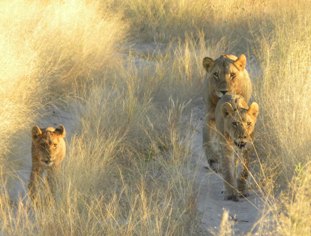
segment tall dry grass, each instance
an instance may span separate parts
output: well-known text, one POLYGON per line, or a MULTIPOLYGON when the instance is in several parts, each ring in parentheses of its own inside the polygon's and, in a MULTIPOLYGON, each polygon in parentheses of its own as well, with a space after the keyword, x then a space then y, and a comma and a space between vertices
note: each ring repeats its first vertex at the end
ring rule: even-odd
POLYGON ((310 78, 310 55, 311 49, 309 46, 311 29, 308 25, 311 19, 303 7, 303 5, 298 5, 290 9, 286 8, 281 9, 279 13, 274 20, 274 29, 273 33, 267 34, 263 33, 260 42, 258 54, 261 62, 262 76, 256 81, 257 91, 256 97, 263 106, 263 123, 261 127, 261 136, 268 137, 272 141, 265 142, 262 140, 261 144, 264 145, 267 152, 267 157, 272 165, 278 165, 282 173, 282 178, 288 178, 287 181, 290 180, 296 165, 305 163, 309 160, 310 154, 308 150, 308 144, 311 139, 310 133, 306 131, 311 127, 310 110, 308 107, 308 102, 311 98, 310 91, 311 87, 310 78))
MULTIPOLYGON (((212 1, 208 3, 197 1, 192 2, 184 1, 148 1, 137 5, 131 4, 124 13, 133 18, 132 30, 148 40, 164 42, 176 38, 183 38, 192 33, 192 42, 197 41, 197 32, 204 32, 205 47, 202 48, 208 56, 212 54, 206 49, 215 47, 215 42, 222 42, 221 47, 218 51, 236 53, 247 53, 249 61, 248 69, 257 77, 253 77, 254 85, 254 99, 260 104, 261 112, 259 123, 257 129, 257 157, 260 163, 258 174, 255 181, 265 183, 262 188, 269 198, 268 209, 273 209, 273 217, 267 213, 269 220, 276 218, 281 210, 289 221, 293 212, 283 208, 275 196, 282 194, 292 196, 293 189, 288 187, 297 174, 295 170, 301 166, 305 166, 310 157, 308 145, 311 139, 309 130, 311 126, 309 103, 310 99, 310 29, 310 18, 307 10, 310 5, 310 1, 299 1, 294 4, 288 1, 266 1, 258 3, 253 1, 212 1)), ((297 235, 309 229, 305 223, 301 223, 298 230, 292 234, 297 235)), ((280 233, 286 231, 287 224, 285 228, 275 226, 275 232, 280 233)), ((285 198, 281 201, 286 205, 292 205, 285 198)), ((309 200, 304 198, 303 206, 309 200)), ((274 226, 266 227, 270 231, 274 226)), ((302 214, 303 218, 307 214, 302 214)))
MULTIPOLYGON (((13 176, 27 157, 30 162, 30 127, 42 118, 49 109, 49 105, 70 104, 79 108, 71 114, 77 117, 78 123, 68 142, 69 151, 62 169, 62 179, 56 205, 51 203, 47 208, 33 206, 25 200, 11 203, 8 198, 8 189, 3 188, 0 200, 1 232, 10 235, 86 235, 197 235, 201 233, 196 207, 196 190, 193 177, 186 174, 194 170, 187 162, 190 155, 191 123, 191 108, 196 104, 191 102, 202 95, 201 84, 204 73, 201 63, 203 56, 216 57, 223 53, 246 53, 248 58, 248 68, 254 75, 254 99, 260 104, 261 112, 257 128, 257 152, 262 167, 255 175, 255 181, 269 183, 262 187, 267 199, 266 211, 258 225, 262 233, 298 235, 308 232, 308 185, 310 176, 308 160, 310 156, 308 149, 311 121, 308 106, 310 86, 310 18, 306 10, 310 3, 303 0, 290 7, 287 0, 280 1, 260 2, 242 0, 234 1, 167 1, 153 0, 147 1, 133 0, 124 2, 112 0, 101 3, 80 0, 44 2, 15 0, 1 2, 0 19, 1 25, 0 50, 4 56, 0 59, 1 69, 0 107, 2 135, 1 149, 2 183, 7 182, 7 176, 13 176), (148 53, 139 47, 143 40, 149 47, 148 53), (128 50, 124 49, 134 43, 135 47, 128 50)), ((218 234, 230 234, 231 229, 224 224, 218 234)))
MULTIPOLYGON (((189 137, 191 133, 182 119, 187 102, 193 94, 189 91, 186 97, 177 93, 178 87, 186 91, 184 70, 188 77, 193 73, 189 69, 188 62, 183 62, 183 55, 189 53, 188 47, 184 50, 181 45, 171 53, 172 48, 168 48, 162 55, 143 70, 136 66, 133 57, 123 63, 122 56, 119 52, 126 27, 119 19, 106 9, 97 9, 96 4, 87 4, 82 1, 54 2, 45 3, 17 1, 12 3, 2 3, 8 12, 2 16, 10 23, 4 30, 15 29, 12 39, 16 34, 20 37, 11 42, 13 48, 26 58, 34 55, 34 60, 30 58, 33 68, 28 65, 26 59, 20 62, 25 68, 20 77, 12 75, 20 86, 21 91, 12 85, 12 90, 3 90, 3 96, 15 104, 9 111, 18 111, 18 105, 25 108, 18 117, 11 113, 7 115, 13 121, 22 123, 22 127, 14 127, 19 135, 15 140, 13 134, 9 132, 8 138, 13 140, 2 148, 15 152, 4 155, 3 163, 9 166, 13 172, 18 172, 25 161, 17 167, 11 164, 20 159, 30 161, 30 140, 29 129, 34 122, 41 119, 49 109, 49 105, 57 106, 61 103, 68 109, 67 103, 76 104, 78 112, 71 114, 79 117, 78 130, 71 134, 68 143, 69 152, 63 166, 59 193, 56 205, 42 198, 42 205, 34 206, 26 199, 10 202, 9 196, 12 180, 7 185, 9 189, 3 189, 1 197, 1 232, 11 235, 29 234, 48 235, 82 235, 89 234, 128 235, 147 234, 151 235, 168 234, 192 234, 198 231, 195 203, 195 189, 193 177, 182 174, 189 171, 186 165, 189 155, 189 137), (27 96, 18 101, 27 85, 22 84, 25 71, 31 73, 28 82, 27 96), (163 68, 165 62, 173 65, 173 72, 163 68), (173 53, 180 56, 179 63, 174 62, 173 53), (24 47, 32 50, 33 54, 23 51, 24 47), (167 85, 167 91, 160 90, 167 85), (174 88, 174 96, 169 92, 174 88), (162 98, 155 102, 154 97, 162 98), (14 97, 9 97, 14 91, 14 97)), ((8 180, 8 170, 2 172, 3 182, 8 180)), ((7 76, 2 78, 9 86, 11 81, 7 76)), ((198 61, 192 65, 198 67, 198 61)), ((7 73, 14 73, 11 68, 7 73)))
MULTIPOLYGON (((182 135, 180 127, 186 125, 182 120, 185 105, 172 102, 168 107, 168 112, 157 114, 146 121, 145 116, 150 116, 157 108, 143 101, 137 101, 134 108, 132 102, 126 95, 130 89, 139 89, 138 83, 141 78, 137 77, 131 81, 132 85, 123 90, 122 86, 115 87, 120 81, 103 80, 103 85, 97 82, 91 85, 92 96, 84 97, 84 103, 85 109, 79 121, 80 128, 73 136, 68 144, 70 149, 63 165, 57 198, 57 204, 40 205, 34 206, 28 202, 19 201, 17 206, 13 207, 6 203, 6 198, 1 199, 2 210, 0 219, 3 219, 2 232, 12 235, 26 234, 47 235, 83 235, 87 234, 98 235, 106 234, 111 235, 158 235, 166 234, 170 235, 193 234, 200 231, 196 209, 194 177, 182 174, 190 171, 185 165, 189 156, 191 129, 183 129, 182 135), (160 138, 157 127, 160 123, 162 133, 160 138)), ((46 204, 44 197, 41 203, 46 204)), ((80 90, 80 99, 83 97, 80 90)))
MULTIPOLYGON (((109 2, 113 9, 117 9, 118 12, 123 12, 130 23, 131 32, 132 37, 139 41, 146 41, 167 42, 181 38, 188 34, 196 34, 203 30, 207 39, 216 42, 223 39, 228 40, 232 46, 239 47, 250 41, 251 33, 256 29, 248 27, 250 22, 268 24, 268 19, 273 12, 272 6, 274 7, 275 1, 269 4, 267 1, 231 0, 223 2, 218 0, 210 1, 198 0, 194 1, 182 0, 177 1, 169 0, 165 1, 159 0, 146 0, 148 1, 136 0, 123 1, 115 0, 110 0, 109 2)), ((258 24, 253 24, 252 27, 258 28, 258 24)))
POLYGON ((310 176, 309 166, 310 152, 308 147, 311 137, 308 131, 311 127, 310 110, 308 106, 311 97, 310 92, 311 87, 310 78, 310 26, 311 18, 305 9, 311 5, 309 1, 300 1, 291 7, 283 5, 278 8, 272 22, 273 32, 262 29, 257 45, 259 49, 256 54, 260 61, 262 75, 256 82, 257 89, 255 96, 262 108, 262 119, 259 125, 258 145, 265 167, 264 179, 271 183, 264 187, 265 191, 276 194, 276 198, 272 197, 273 204, 269 206, 265 215, 260 223, 263 234, 286 235, 307 235, 310 231, 309 224, 305 222, 310 219, 307 205, 310 205, 310 200, 306 196, 310 184, 307 180, 310 176))
POLYGON ((28 173, 27 167, 31 161, 30 149, 31 145, 30 132, 32 126, 43 118, 52 105, 66 104, 75 94, 74 92, 78 85, 99 74, 100 71, 109 69, 118 63, 118 53, 126 32, 126 24, 122 22, 119 16, 100 9, 96 4, 87 3, 83 1, 55 1, 51 2, 29 1, 2 1, 0 13, 1 31, 0 48, 2 55, 0 60, 1 66, 0 112, 1 116, 0 125, 2 129, 1 136, 2 141, 0 146, 1 150, 1 204, 3 208, 1 215, 1 231, 11 235, 17 235, 24 231, 34 235, 39 226, 33 221, 40 213, 40 209, 33 214, 29 214, 28 206, 23 206, 21 201, 17 203, 18 210, 10 204, 9 195, 14 199, 18 198, 17 194, 23 191, 27 184, 16 189, 19 184, 28 173))
POLYGON ((1 28, 0 49, 3 56, 0 60, 1 66, 1 83, 0 98, 1 120, 0 125, 2 129, 1 136, 1 165, 9 164, 26 158, 25 151, 29 152, 30 143, 23 145, 29 138, 29 130, 36 120, 43 116, 43 108, 73 94, 73 88, 78 83, 86 80, 103 68, 108 68, 118 59, 115 55, 124 36, 126 27, 118 16, 103 12, 95 5, 87 4, 82 1, 69 1, 65 2, 59 1, 44 3, 36 1, 2 1, 0 14, 1 28))

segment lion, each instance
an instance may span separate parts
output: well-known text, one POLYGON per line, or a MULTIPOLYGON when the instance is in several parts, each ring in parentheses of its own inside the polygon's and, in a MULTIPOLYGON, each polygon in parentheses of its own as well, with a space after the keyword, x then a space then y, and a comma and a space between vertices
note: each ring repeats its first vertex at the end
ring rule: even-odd
POLYGON ((56 128, 53 127, 41 128, 35 125, 32 129, 32 168, 30 177, 30 181, 28 187, 30 196, 34 201, 37 191, 38 185, 44 174, 47 180, 48 185, 52 194, 55 195, 55 188, 57 176, 57 173, 64 158, 66 153, 66 145, 64 139, 66 133, 65 129, 63 125, 60 125, 56 128))
POLYGON ((214 144, 215 136, 216 136, 215 117, 215 110, 218 100, 227 93, 237 94, 243 96, 247 103, 252 95, 252 84, 246 69, 246 56, 242 54, 238 57, 231 55, 223 55, 214 60, 206 56, 203 60, 203 65, 207 73, 204 83, 204 99, 207 113, 206 120, 203 130, 203 142, 205 151, 208 161, 209 167, 216 172, 218 171, 218 164, 217 155, 209 152, 214 144))
POLYGON ((214 148, 214 151, 219 153, 220 167, 221 173, 224 179, 225 193, 225 200, 229 200, 238 201, 238 196, 242 196, 246 197, 248 195, 246 186, 246 182, 249 174, 248 170, 249 166, 249 152, 253 146, 254 130, 259 112, 259 106, 255 101, 249 106, 244 98, 240 95, 226 94, 218 101, 215 112, 215 116, 217 132, 217 144, 214 148), (240 164, 242 171, 237 174, 238 164, 240 164))

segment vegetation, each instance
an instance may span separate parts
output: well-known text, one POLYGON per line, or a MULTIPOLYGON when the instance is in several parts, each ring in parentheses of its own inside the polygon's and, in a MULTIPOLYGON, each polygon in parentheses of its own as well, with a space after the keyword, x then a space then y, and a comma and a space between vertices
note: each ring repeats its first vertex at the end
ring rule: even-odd
MULTIPOLYGON (((200 216, 196 208, 196 188, 194 175, 188 175, 196 168, 189 164, 191 138, 193 134, 192 109, 203 92, 201 88, 204 70, 201 64, 204 56, 216 57, 224 53, 246 53, 248 60, 248 69, 254 84, 254 99, 259 103, 261 111, 257 127, 255 168, 253 179, 266 202, 262 218, 256 223, 262 235, 306 235, 310 230, 310 161, 311 155, 308 145, 311 139, 311 110, 309 106, 311 86, 311 17, 308 13, 311 3, 306 0, 299 0, 294 5, 288 0, 257 1, 245 0, 212 1, 160 0, 98 1, 70 0, 66 1, 4 0, 0 4, 0 51, 2 56, 0 60, 0 126, 1 130, 0 157, 0 231, 7 235, 198 235, 206 233, 200 227, 200 216), (26 189, 29 174, 31 138, 30 131, 34 124, 47 124, 53 111, 66 114, 72 119, 65 124, 69 135, 67 139, 68 153, 62 169, 61 190, 56 204, 43 201, 49 207, 34 206, 21 194, 19 199, 15 187, 18 182, 26 189)), ((225 224, 229 213, 225 213, 219 235, 229 235, 232 228, 225 224)), ((56 120, 62 123, 67 121, 61 117, 56 120)))

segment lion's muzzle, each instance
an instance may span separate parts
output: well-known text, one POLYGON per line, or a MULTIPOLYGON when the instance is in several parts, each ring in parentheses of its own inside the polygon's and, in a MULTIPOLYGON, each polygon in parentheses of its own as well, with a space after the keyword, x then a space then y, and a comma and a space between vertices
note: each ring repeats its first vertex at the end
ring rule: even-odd
POLYGON ((44 160, 42 161, 45 166, 52 166, 54 162, 50 160, 44 160))
POLYGON ((246 147, 247 143, 248 142, 240 141, 234 141, 234 143, 238 148, 242 149, 246 147))

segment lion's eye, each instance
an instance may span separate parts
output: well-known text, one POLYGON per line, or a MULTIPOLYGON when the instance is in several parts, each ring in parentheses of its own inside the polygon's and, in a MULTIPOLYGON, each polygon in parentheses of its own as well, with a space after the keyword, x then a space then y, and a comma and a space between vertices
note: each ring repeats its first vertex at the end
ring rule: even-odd
POLYGON ((219 73, 218 72, 214 72, 213 75, 214 78, 217 79, 219 78, 219 73))
POLYGON ((232 122, 232 125, 235 127, 237 127, 237 122, 232 122))
POLYGON ((236 76, 236 74, 234 73, 230 73, 231 80, 232 78, 233 80, 236 76))
POLYGON ((53 147, 56 148, 57 146, 56 142, 55 144, 54 142, 53 147))

